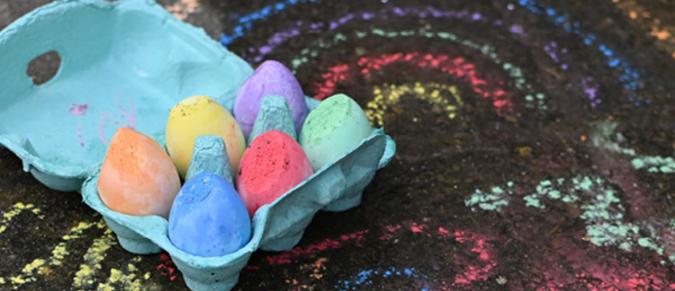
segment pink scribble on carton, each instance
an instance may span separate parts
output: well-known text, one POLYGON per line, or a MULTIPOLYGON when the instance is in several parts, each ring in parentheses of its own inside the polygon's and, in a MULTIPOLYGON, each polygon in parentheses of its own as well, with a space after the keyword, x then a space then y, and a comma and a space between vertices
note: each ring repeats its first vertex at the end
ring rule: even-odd
MULTIPOLYGON (((88 104, 72 104, 72 105, 69 110, 69 114, 76 116, 84 116, 86 113, 89 106, 88 104)), ((81 147, 85 146, 83 135, 83 131, 82 124, 79 120, 76 124, 76 133, 78 142, 81 147)))
POLYGON ((115 98, 115 102, 117 106, 118 111, 118 115, 113 115, 108 112, 102 113, 99 123, 98 131, 99 139, 104 146, 107 142, 105 131, 107 124, 112 123, 116 127, 125 127, 134 129, 136 124, 136 107, 132 100, 129 100, 129 107, 123 105, 119 98, 115 98))
POLYGON ((81 147, 85 147, 85 144, 83 136, 83 130, 81 122, 78 121, 76 124, 76 132, 79 144, 81 147))
POLYGON ((72 105, 69 110, 70 114, 77 116, 82 116, 86 114, 89 104, 72 104, 72 105))

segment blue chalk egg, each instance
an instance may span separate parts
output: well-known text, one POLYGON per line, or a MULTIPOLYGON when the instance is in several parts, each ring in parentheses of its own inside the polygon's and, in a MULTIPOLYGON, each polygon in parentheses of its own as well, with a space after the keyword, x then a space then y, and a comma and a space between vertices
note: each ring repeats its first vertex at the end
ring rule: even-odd
POLYGON ((227 182, 224 178, 212 173, 200 173, 187 181, 183 186, 173 202, 169 217, 169 238, 174 245, 185 252, 198 256, 207 257, 220 256, 237 251, 249 241, 251 234, 251 224, 249 216, 243 202, 231 183, 227 182))

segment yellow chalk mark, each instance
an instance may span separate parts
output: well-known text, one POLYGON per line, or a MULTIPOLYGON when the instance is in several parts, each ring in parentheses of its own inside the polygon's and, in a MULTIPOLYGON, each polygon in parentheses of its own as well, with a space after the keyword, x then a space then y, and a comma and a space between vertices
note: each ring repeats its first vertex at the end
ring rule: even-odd
POLYGON ((49 265, 45 265, 47 266, 41 266, 43 267, 39 268, 38 273, 39 274, 42 276, 47 276, 51 274, 53 270, 52 269, 49 265))
POLYGON ((62 242, 57 245, 52 251, 52 256, 50 259, 50 264, 58 266, 62 264, 62 260, 68 255, 70 254, 65 245, 66 244, 62 242))
MULTIPOLYGON (((139 290, 158 289, 156 288, 152 288, 143 282, 148 280, 151 276, 150 272, 147 272, 141 276, 138 272, 138 268, 133 263, 128 263, 125 271, 113 268, 110 269, 110 274, 105 283, 98 283, 97 290, 101 291, 118 290, 116 289, 130 290, 134 291, 139 290)), ((134 257, 131 262, 141 262, 141 257, 134 257)))
POLYGON ((110 229, 106 229, 103 236, 95 239, 83 257, 84 262, 76 273, 73 279, 73 287, 78 288, 82 288, 90 286, 94 284, 94 277, 96 274, 102 267, 100 263, 105 259, 107 251, 110 249, 112 245, 116 244, 114 237, 110 229))
POLYGON ((25 204, 21 202, 16 202, 9 211, 4 212, 2 215, 2 219, 0 222, 0 234, 7 230, 8 225, 10 224, 12 220, 23 212, 28 211, 36 216, 40 219, 44 219, 44 216, 41 215, 41 210, 30 203, 29 204, 25 204))
MULTIPOLYGON (((62 237, 62 241, 52 249, 50 259, 36 259, 23 267, 20 274, 9 277, 9 281, 14 289, 18 289, 22 285, 37 281, 35 274, 46 275, 53 273, 52 267, 62 265, 64 258, 70 254, 67 248, 69 242, 82 238, 83 233, 91 228, 106 229, 102 236, 94 240, 83 256, 83 262, 73 280, 72 287, 77 289, 90 288, 96 283, 94 278, 98 271, 102 269, 101 262, 105 259, 107 251, 116 243, 111 230, 107 229, 104 221, 100 220, 96 222, 79 222, 74 226, 62 237)), ((151 286, 146 283, 151 277, 151 273, 147 272, 141 275, 138 268, 133 264, 141 262, 141 257, 135 256, 126 266, 125 272, 114 268, 110 270, 110 276, 106 283, 97 285, 98 290, 116 290, 120 288, 127 290, 160 290, 158 286, 151 286)), ((14 209, 35 209, 27 205, 20 205, 14 209)), ((0 277, 0 285, 7 284, 7 279, 0 277)))
POLYGON ((34 270, 44 265, 45 264, 45 260, 43 259, 36 259, 31 263, 26 265, 22 270, 23 273, 26 274, 32 274, 34 270))
MULTIPOLYGON (((9 279, 14 288, 17 288, 24 284, 37 281, 37 277, 33 276, 37 273, 42 276, 49 275, 52 271, 51 266, 62 266, 62 261, 69 253, 67 249, 67 242, 71 240, 79 238, 82 233, 94 226, 100 229, 105 227, 104 220, 100 220, 97 222, 80 222, 75 226, 68 230, 67 234, 62 237, 63 241, 58 244, 52 249, 50 258, 46 259, 39 258, 34 260, 30 263, 25 265, 22 269, 20 274, 10 276, 9 279)), ((22 210, 30 209, 34 214, 38 214, 41 212, 31 204, 16 203, 13 208, 22 210)), ((0 286, 6 282, 5 278, 0 277, 0 286)), ((19 214, 11 211, 12 213, 8 216, 13 217, 19 214)))
POLYGON ((384 126, 384 114, 393 106, 399 103, 401 97, 407 94, 413 94, 419 99, 440 107, 441 110, 447 113, 449 119, 456 119, 458 107, 463 107, 463 101, 456 86, 437 83, 423 83, 417 82, 413 84, 386 84, 381 87, 376 85, 373 89, 374 98, 366 106, 365 112, 370 121, 377 126, 384 126))
MULTIPOLYGON (((37 280, 33 275, 35 270, 45 265, 46 261, 43 259, 35 259, 30 263, 24 266, 21 271, 21 275, 15 275, 10 277, 11 283, 16 289, 17 285, 22 285, 27 283, 34 282, 37 280)), ((2 285, 6 281, 2 278, 2 285)))
POLYGON ((20 276, 12 276, 10 278, 12 285, 22 285, 29 282, 29 281, 20 276))

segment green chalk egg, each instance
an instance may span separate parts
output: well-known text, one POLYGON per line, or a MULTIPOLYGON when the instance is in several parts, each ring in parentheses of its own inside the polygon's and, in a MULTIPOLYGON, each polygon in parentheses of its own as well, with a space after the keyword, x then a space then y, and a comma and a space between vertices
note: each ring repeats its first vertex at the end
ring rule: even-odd
POLYGON ((326 165, 330 164, 355 148, 366 138, 372 133, 372 128, 364 112, 356 102, 346 95, 342 94, 338 94, 328 98, 322 102, 317 108, 310 112, 304 123, 300 137, 300 143, 313 166, 314 172, 326 165))

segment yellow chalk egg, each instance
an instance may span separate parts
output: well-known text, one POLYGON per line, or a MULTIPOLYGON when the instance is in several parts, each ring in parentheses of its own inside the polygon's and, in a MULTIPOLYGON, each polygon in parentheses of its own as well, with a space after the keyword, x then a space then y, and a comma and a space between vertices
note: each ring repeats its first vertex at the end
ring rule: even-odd
POLYGON ((101 168, 97 187, 101 200, 111 209, 128 215, 159 215, 167 218, 174 199, 180 188, 180 180, 175 167, 168 155, 160 145, 150 138, 130 128, 119 128, 111 139, 103 164, 101 168))
POLYGON ((245 140, 241 129, 231 114, 224 107, 208 96, 193 96, 184 100, 179 103, 171 110, 166 127, 166 142, 168 151, 178 170, 181 175, 185 175, 189 166, 192 157, 194 145, 196 138, 203 135, 212 135, 222 137, 225 142, 228 156, 233 172, 237 171, 240 159, 245 149, 245 140))

